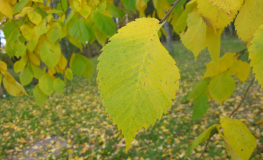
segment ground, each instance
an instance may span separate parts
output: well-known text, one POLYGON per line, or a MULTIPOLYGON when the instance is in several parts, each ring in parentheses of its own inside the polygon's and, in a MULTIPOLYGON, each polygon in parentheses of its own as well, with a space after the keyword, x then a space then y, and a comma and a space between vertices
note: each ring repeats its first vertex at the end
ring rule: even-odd
MULTIPOLYGON (((199 56, 195 63, 193 54, 183 47, 180 42, 174 42, 175 53, 170 54, 176 61, 181 73, 180 89, 167 114, 164 115, 161 120, 157 120, 156 124, 150 127, 147 131, 143 130, 138 133, 129 151, 125 154, 125 141, 121 133, 108 117, 102 104, 97 87, 96 76, 90 81, 76 76, 73 81, 68 84, 63 95, 54 94, 50 97, 42 108, 38 107, 34 101, 32 94, 33 85, 27 88, 28 96, 18 97, 14 98, 9 96, 0 100, 0 159, 111 159, 115 160, 122 159, 183 159, 187 148, 196 137, 212 124, 219 123, 219 117, 228 115, 240 101, 246 89, 253 77, 252 73, 244 84, 235 78, 237 86, 233 96, 221 104, 214 102, 209 102, 210 107, 206 115, 198 121, 192 121, 192 115, 193 103, 186 99, 187 95, 192 88, 194 83, 201 79, 202 75, 205 71, 205 64, 210 61, 209 55, 207 51, 203 51, 199 56)), ((263 159, 263 91, 256 81, 250 90, 245 102, 234 117, 240 119, 245 123, 256 138, 258 145, 251 158, 256 160, 263 159)), ((223 147, 223 140, 218 136, 214 136, 211 141, 205 154, 203 159, 229 159, 223 147)), ((236 38, 222 39, 221 52, 237 52, 242 50, 246 47, 236 38)), ((205 144, 201 144, 192 153, 188 159, 198 159, 203 149, 205 144)), ((242 56, 242 60, 247 61, 247 52, 242 56)), ((97 62, 96 57, 93 61, 96 66, 97 62)))

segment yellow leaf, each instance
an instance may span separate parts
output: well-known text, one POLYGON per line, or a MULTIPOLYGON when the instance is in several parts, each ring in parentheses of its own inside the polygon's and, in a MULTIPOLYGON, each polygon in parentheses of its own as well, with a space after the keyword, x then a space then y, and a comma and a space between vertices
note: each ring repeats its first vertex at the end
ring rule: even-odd
POLYGON ((180 35, 182 42, 185 46, 188 49, 194 53, 195 59, 196 59, 199 54, 202 50, 206 48, 206 32, 207 28, 202 18, 198 13, 196 10, 195 10, 188 14, 187 25, 188 23, 188 28, 186 32, 185 33, 181 33, 180 35))
POLYGON ((14 65, 14 71, 17 73, 23 70, 25 67, 28 60, 28 56, 26 55, 24 56, 20 59, 20 60, 15 62, 14 65))
POLYGON ((3 71, 2 74, 5 75, 6 79, 10 82, 15 83, 16 82, 12 75, 9 73, 5 71, 3 71))
POLYGON ((243 42, 248 43, 252 40, 253 36, 256 31, 263 23, 263 1, 261 0, 246 0, 237 17, 236 16, 235 24, 235 28, 239 37, 243 42))
POLYGON ((122 132, 126 140, 126 150, 127 152, 138 130, 140 130, 144 127, 146 129, 155 123, 157 118, 160 119, 163 114, 167 112, 168 106, 171 106, 172 99, 175 99, 175 94, 179 87, 180 74, 174 60, 169 54, 167 50, 162 45, 158 37, 158 32, 164 23, 161 25, 157 19, 151 18, 140 18, 124 27, 119 30, 117 34, 110 38, 110 42, 102 49, 103 51, 99 58, 98 71, 99 71, 97 79, 99 83, 99 90, 101 90, 101 98, 103 98, 103 104, 109 114, 109 117, 113 119, 113 123, 118 125, 118 129, 122 130, 122 132))
POLYGON ((72 73, 71 69, 67 68, 65 71, 65 75, 68 80, 72 81, 73 77, 73 73, 72 73))
POLYGON ((97 40, 101 46, 104 46, 108 37, 107 35, 103 33, 96 27, 95 28, 95 33, 97 40))
POLYGON ((221 10, 229 15, 229 17, 233 17, 231 16, 236 13, 241 7, 243 4, 244 0, 209 0, 211 3, 221 10))
POLYGON ((225 141, 224 142, 224 146, 228 154, 231 158, 231 160, 241 160, 237 155, 229 144, 225 141))
POLYGON ((145 16, 144 11, 147 7, 147 5, 144 0, 137 0, 136 3, 136 8, 139 12, 140 13, 140 17, 144 17, 145 16))
POLYGON ((2 70, 6 71, 7 70, 7 66, 5 62, 4 61, 0 61, 0 70, 2 70))
POLYGON ((201 14, 203 18, 206 23, 207 24, 211 26, 212 28, 217 29, 225 28, 226 26, 230 24, 235 16, 235 14, 233 14, 231 18, 224 12, 219 9, 210 2, 208 1, 210 0, 197 0, 198 5, 198 9, 201 14))
POLYGON ((156 10, 157 10, 157 14, 160 19, 162 19, 164 17, 171 7, 170 8, 169 4, 167 0, 152 0, 153 2, 153 4, 156 10))
POLYGON ((34 11, 32 11, 28 13, 28 17, 30 21, 36 25, 39 25, 42 20, 42 18, 40 14, 34 11))
POLYGON ((3 80, 3 84, 6 90, 10 95, 15 96, 19 96, 26 95, 26 93, 22 85, 21 86, 18 82, 14 81, 16 82, 10 81, 6 78, 8 77, 4 77, 3 80))
POLYGON ((247 79, 250 73, 250 67, 248 63, 243 61, 237 60, 238 61, 234 62, 235 63, 231 66, 230 71, 234 73, 236 77, 240 79, 243 82, 245 82, 247 79))
POLYGON ((209 62, 206 66, 206 71, 203 78, 206 78, 215 76, 223 72, 228 70, 233 64, 237 59, 236 53, 225 53, 225 55, 224 56, 220 58, 219 63, 218 65, 215 61, 209 62))
POLYGON ((28 54, 30 61, 31 62, 36 65, 39 66, 40 66, 40 59, 36 56, 37 55, 30 52, 28 52, 28 54))
POLYGON ((233 150, 240 159, 244 160, 248 160, 252 154, 257 144, 255 138, 244 123, 237 119, 231 119, 228 117, 222 117, 224 118, 220 118, 220 122, 223 129, 223 136, 225 140, 233 150))
POLYGON ((0 0, 0 11, 3 15, 7 16, 10 20, 13 14, 13 9, 12 4, 11 6, 7 0, 0 0))

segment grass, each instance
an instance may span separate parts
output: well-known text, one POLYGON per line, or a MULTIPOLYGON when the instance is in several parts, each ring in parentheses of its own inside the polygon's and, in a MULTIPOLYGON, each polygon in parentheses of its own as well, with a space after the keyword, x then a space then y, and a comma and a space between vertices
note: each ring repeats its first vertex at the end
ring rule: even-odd
MULTIPOLYGON (((205 71, 205 64, 211 60, 206 50, 201 53, 195 62, 193 54, 186 49, 180 42, 174 42, 175 53, 170 53, 176 61, 180 71, 181 77, 180 89, 175 100, 165 115, 146 131, 143 130, 138 133, 129 151, 125 154, 125 142, 123 137, 116 127, 112 125, 112 120, 109 119, 100 99, 95 76, 91 81, 85 79, 80 77, 75 77, 73 81, 68 84, 63 95, 54 94, 49 98, 42 108, 38 107, 34 101, 32 94, 32 86, 27 88, 28 96, 18 97, 8 97, 0 100, 0 159, 11 159, 25 157, 34 157, 42 156, 48 159, 116 159, 183 159, 185 153, 191 142, 201 133, 212 124, 219 123, 219 117, 229 115, 241 98, 252 77, 251 74, 247 82, 243 83, 236 79, 237 87, 232 97, 227 100, 221 105, 216 102, 209 102, 210 107, 206 115, 201 119, 197 121, 193 121, 191 117, 193 106, 192 102, 186 101, 186 96, 191 89, 194 83, 199 81, 205 71), (62 140, 48 144, 46 148, 42 148, 38 152, 27 155, 23 151, 27 148, 32 148, 38 141, 48 137, 51 138, 58 135, 62 140), (68 143, 58 154, 54 154, 54 149, 59 147, 62 142, 68 143)), ((263 109, 262 105, 263 93, 258 84, 254 83, 249 93, 247 98, 235 117, 241 120, 246 124, 257 139, 258 146, 253 154, 251 159, 263 159, 262 147, 263 141, 263 122, 262 115, 263 109)), ((214 136, 204 156, 204 159, 229 159, 224 149, 222 137, 214 136)), ((225 52, 237 52, 242 50, 246 47, 236 38, 230 38, 228 39, 223 39, 221 48, 222 54, 225 52)), ((188 159, 197 159, 200 155, 203 149, 204 144, 198 146, 188 159)), ((247 61, 248 54, 246 52, 241 59, 247 61)), ((94 65, 97 65, 97 60, 93 59, 94 65)))

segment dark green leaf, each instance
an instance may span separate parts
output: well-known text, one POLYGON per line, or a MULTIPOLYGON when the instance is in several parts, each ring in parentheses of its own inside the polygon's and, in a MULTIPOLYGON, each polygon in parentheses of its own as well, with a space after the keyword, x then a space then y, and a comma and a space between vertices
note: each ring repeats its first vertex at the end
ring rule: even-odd
POLYGON ((123 5, 126 9, 130 9, 131 10, 136 11, 136 0, 121 0, 123 4, 123 5))
POLYGON ((196 120, 202 117, 203 117, 203 116, 207 111, 209 107, 208 103, 207 105, 208 98, 209 100, 207 93, 205 92, 203 92, 198 98, 194 100, 194 107, 192 116, 194 120, 196 120))

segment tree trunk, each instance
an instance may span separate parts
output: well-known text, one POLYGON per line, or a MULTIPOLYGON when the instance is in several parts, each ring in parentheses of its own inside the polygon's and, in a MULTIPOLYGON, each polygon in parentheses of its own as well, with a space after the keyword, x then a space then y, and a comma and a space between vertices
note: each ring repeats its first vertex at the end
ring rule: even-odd
POLYGON ((171 54, 172 53, 174 52, 173 45, 173 38, 171 30, 171 25, 167 22, 164 24, 164 28, 167 34, 166 40, 168 48, 168 50, 171 54))

